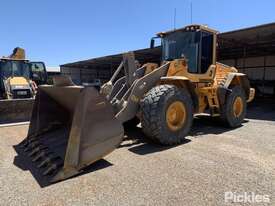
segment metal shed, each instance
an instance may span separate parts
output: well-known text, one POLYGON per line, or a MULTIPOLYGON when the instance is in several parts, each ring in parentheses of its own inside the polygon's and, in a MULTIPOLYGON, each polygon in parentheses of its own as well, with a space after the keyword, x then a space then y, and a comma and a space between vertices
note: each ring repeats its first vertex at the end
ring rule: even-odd
MULTIPOLYGON (((240 72, 243 72, 247 74, 252 84, 258 91, 258 93, 267 94, 275 94, 275 23, 261 25, 232 31, 218 34, 218 48, 217 52, 218 56, 218 61, 238 68, 240 72)), ((103 82, 108 80, 121 61, 122 57, 122 53, 119 54, 85 60, 61 65, 61 74, 70 75, 76 84, 80 84, 93 81, 95 79, 99 79, 103 82)), ((142 64, 146 62, 154 62, 159 63, 161 56, 161 47, 157 47, 153 49, 143 49, 134 51, 137 60, 142 64)))
MULTIPOLYGON (((123 53, 119 54, 90 59, 67 64, 61 65, 61 74, 63 74, 71 76, 74 82, 77 84, 93 81, 93 79, 99 79, 103 82, 107 81, 116 69, 120 63, 122 59, 122 54, 123 53)), ((143 49, 134 51, 136 59, 142 64, 146 62, 154 62, 159 63, 161 54, 161 50, 160 47, 157 47, 153 49, 143 49)))
POLYGON ((233 31, 220 34, 218 39, 219 43, 219 61, 220 61, 228 65, 235 66, 239 71, 247 74, 249 78, 252 85, 257 89, 257 93, 266 94, 275 94, 275 23, 272 23, 233 31))

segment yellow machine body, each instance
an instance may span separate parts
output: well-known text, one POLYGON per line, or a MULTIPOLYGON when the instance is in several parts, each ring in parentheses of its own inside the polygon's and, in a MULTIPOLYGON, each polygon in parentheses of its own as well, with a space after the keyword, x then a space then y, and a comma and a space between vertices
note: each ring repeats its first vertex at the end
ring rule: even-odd
POLYGON ((20 85, 24 86, 29 85, 29 84, 28 80, 24 77, 11 77, 9 80, 9 84, 12 86, 22 86, 20 85))
POLYGON ((234 77, 230 81, 228 86, 241 85, 246 92, 247 96, 247 102, 251 102, 254 98, 255 94, 255 88, 250 88, 245 79, 245 74, 239 73, 236 68, 225 65, 220 63, 212 64, 209 68, 206 73, 202 74, 193 74, 188 72, 188 66, 185 59, 178 59, 170 62, 170 65, 166 76, 161 78, 160 84, 171 84, 175 85, 180 88, 182 87, 188 90, 193 90, 198 98, 198 106, 195 111, 195 113, 203 113, 208 106, 213 111, 212 116, 219 116, 219 110, 220 104, 218 96, 218 90, 220 86, 226 83, 228 77, 231 75, 234 77))

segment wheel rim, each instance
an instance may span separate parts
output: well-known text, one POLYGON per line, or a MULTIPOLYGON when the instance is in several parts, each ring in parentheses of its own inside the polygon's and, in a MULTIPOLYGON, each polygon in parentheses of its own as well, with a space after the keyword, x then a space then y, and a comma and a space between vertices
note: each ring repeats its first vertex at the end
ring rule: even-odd
POLYGON ((233 105, 233 113, 235 117, 240 117, 243 112, 243 106, 244 108, 243 103, 243 102, 241 97, 237 97, 234 102, 233 105))
POLYGON ((184 124, 186 120, 186 110, 185 106, 182 102, 178 101, 176 101, 169 105, 169 106, 166 111, 166 121, 169 129, 173 131, 177 131, 177 130, 181 129, 184 124))

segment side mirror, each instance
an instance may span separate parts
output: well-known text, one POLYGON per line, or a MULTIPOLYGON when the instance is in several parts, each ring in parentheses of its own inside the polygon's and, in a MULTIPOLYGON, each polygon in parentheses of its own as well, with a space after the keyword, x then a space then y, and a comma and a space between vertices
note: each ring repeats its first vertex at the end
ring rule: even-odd
POLYGON ((155 42, 154 38, 152 38, 150 44, 150 48, 153 49, 154 47, 155 42))

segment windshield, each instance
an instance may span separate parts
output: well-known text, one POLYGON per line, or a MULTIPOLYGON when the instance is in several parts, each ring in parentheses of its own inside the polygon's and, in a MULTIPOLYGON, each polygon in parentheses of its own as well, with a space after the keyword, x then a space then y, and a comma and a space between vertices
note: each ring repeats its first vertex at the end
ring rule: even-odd
POLYGON ((7 78, 8 78, 12 76, 23 76, 30 79, 31 74, 30 71, 30 67, 28 63, 19 61, 2 61, 1 64, 1 70, 0 68, 1 76, 7 78))
POLYGON ((186 58, 188 64, 188 68, 189 72, 191 72, 196 73, 198 69, 198 62, 197 64, 199 47, 200 40, 199 33, 195 32, 177 31, 179 32, 172 33, 167 35, 163 37, 162 42, 162 46, 163 60, 165 61, 169 61, 174 59, 185 58, 186 58))

